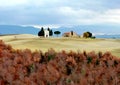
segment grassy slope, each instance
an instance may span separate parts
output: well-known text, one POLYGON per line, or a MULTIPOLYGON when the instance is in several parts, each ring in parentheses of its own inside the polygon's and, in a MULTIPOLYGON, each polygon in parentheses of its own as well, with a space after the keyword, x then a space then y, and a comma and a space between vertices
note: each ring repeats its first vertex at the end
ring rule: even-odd
POLYGON ((4 40, 7 44, 10 44, 14 47, 12 48, 19 49, 24 49, 28 48, 34 51, 35 50, 37 49, 38 50, 46 51, 51 48, 53 48, 57 51, 63 50, 70 51, 68 50, 79 51, 84 51, 82 50, 90 51, 94 51, 92 50, 99 52, 97 51, 101 51, 103 52, 108 51, 112 52, 113 55, 120 56, 120 40, 106 39, 88 39, 72 38, 39 38, 36 36, 24 34, 25 35, 16 35, 4 36, 0 36, 0 39, 4 40))

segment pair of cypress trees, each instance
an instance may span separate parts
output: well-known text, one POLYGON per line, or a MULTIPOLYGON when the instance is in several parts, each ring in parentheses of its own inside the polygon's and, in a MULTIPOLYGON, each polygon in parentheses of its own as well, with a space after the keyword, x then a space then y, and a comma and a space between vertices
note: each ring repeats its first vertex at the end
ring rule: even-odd
MULTIPOLYGON (((44 30, 43 26, 39 32, 38 31, 38 36, 44 36, 44 30)), ((52 36, 53 35, 53 31, 48 27, 48 29, 47 29, 49 32, 49 36, 52 36)))

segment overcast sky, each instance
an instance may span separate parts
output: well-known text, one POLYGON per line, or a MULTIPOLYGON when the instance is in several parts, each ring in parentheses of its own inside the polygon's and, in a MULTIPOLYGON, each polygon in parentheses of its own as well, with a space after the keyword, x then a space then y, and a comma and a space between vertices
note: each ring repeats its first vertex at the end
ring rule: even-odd
POLYGON ((120 0, 0 0, 0 24, 7 24, 26 25, 48 25, 55 26, 72 25, 77 25, 96 24, 120 24, 120 0))

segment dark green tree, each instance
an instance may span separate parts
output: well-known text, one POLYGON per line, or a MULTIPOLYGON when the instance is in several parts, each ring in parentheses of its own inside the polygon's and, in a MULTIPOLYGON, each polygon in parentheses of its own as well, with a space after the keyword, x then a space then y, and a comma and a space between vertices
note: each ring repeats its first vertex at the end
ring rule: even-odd
POLYGON ((51 29, 49 33, 50 35, 51 37, 53 35, 53 31, 51 29))
POLYGON ((83 37, 86 38, 92 38, 92 33, 90 32, 85 32, 84 34, 83 32, 83 37))
POLYGON ((84 32, 83 35, 84 38, 88 38, 88 36, 89 36, 87 32, 84 32))
POLYGON ((57 35, 57 38, 60 33, 61 35, 61 32, 59 31, 55 31, 54 34, 57 35))
POLYGON ((71 31, 71 35, 73 36, 73 31, 71 31))
POLYGON ((90 32, 86 32, 90 35, 87 37, 91 38, 92 37, 92 33, 90 32))
POLYGON ((47 30, 50 31, 50 30, 49 26, 47 30))
POLYGON ((42 26, 41 29, 38 33, 38 36, 44 36, 44 28, 42 26))
POLYGON ((53 35, 53 31, 48 27, 48 29, 47 29, 49 32, 49 36, 52 36, 53 35))

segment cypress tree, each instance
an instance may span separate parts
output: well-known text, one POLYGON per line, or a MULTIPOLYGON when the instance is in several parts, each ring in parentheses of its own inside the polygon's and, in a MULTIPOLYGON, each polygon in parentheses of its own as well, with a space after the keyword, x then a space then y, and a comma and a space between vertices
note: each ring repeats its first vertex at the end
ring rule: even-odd
POLYGON ((38 36, 44 36, 44 28, 42 26, 41 29, 38 33, 38 36))

